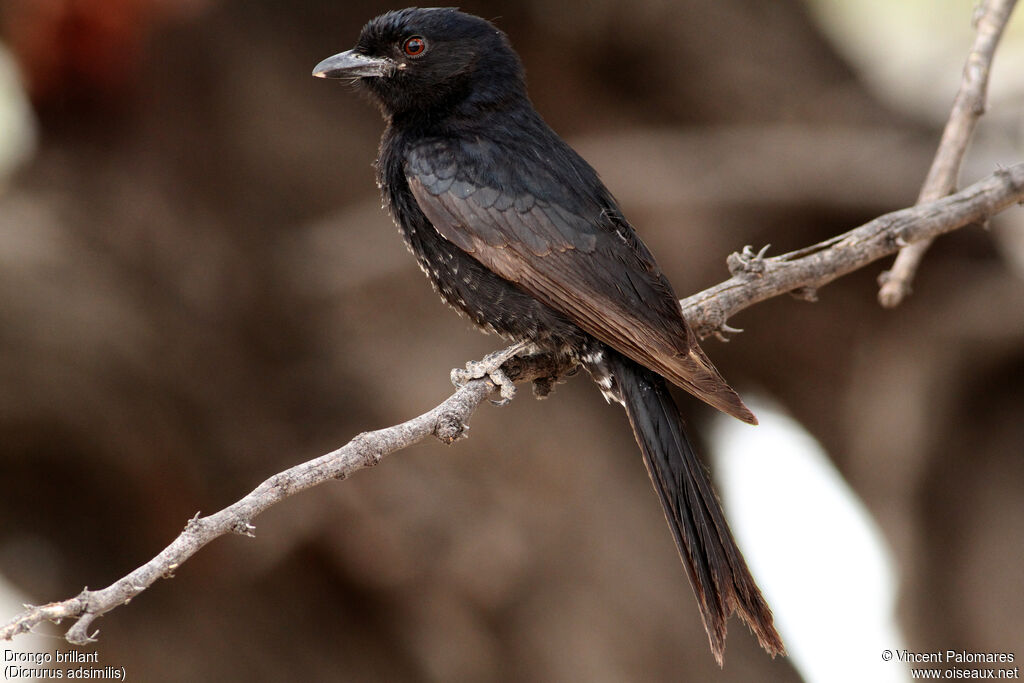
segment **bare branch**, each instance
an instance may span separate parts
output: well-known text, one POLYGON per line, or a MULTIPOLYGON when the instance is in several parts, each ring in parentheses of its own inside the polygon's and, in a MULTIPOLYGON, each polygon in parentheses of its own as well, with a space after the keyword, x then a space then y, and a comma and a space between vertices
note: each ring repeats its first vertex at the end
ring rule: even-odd
MULTIPOLYGON (((490 395, 495 385, 490 379, 472 379, 435 408, 405 423, 360 435, 337 450, 274 475, 242 499, 214 514, 189 520, 181 534, 156 557, 108 587, 93 591, 85 589, 77 597, 27 609, 0 628, 0 639, 9 640, 43 622, 77 618, 66 634, 67 641, 80 645, 92 642, 97 632, 88 632, 96 618, 127 602, 161 578, 169 578, 186 560, 211 541, 230 532, 252 536, 252 519, 272 505, 303 490, 334 479, 343 479, 359 469, 377 464, 381 458, 432 435, 450 444, 462 437, 473 411, 490 395)), ((789 254, 769 258, 748 248, 728 259, 732 278, 682 301, 683 313, 701 335, 736 331, 725 324, 731 315, 755 303, 788 292, 810 300, 820 286, 899 249, 903 244, 933 237, 974 222, 979 222, 1024 198, 1024 164, 1018 164, 994 174, 956 194, 934 202, 887 214, 835 238, 789 254)), ((511 358, 501 367, 511 381, 534 381, 537 396, 548 395, 554 382, 573 369, 566 360, 544 355, 511 358)))
MULTIPOLYGON (((274 475, 237 502, 207 517, 194 516, 175 540, 154 558, 106 588, 93 591, 85 589, 77 597, 40 606, 30 606, 0 628, 0 640, 9 640, 45 621, 59 622, 67 618, 78 618, 65 635, 67 641, 78 646, 93 642, 97 632, 89 633, 95 619, 130 600, 161 578, 170 578, 182 564, 210 541, 232 532, 252 537, 254 528, 251 523, 256 516, 281 500, 309 488, 334 479, 344 479, 357 470, 377 464, 383 457, 432 435, 450 444, 461 437, 474 410, 495 388, 489 379, 475 379, 468 382, 437 407, 402 424, 359 435, 337 450, 274 475)), ((539 355, 512 359, 503 366, 508 378, 519 381, 536 380, 547 386, 556 378, 565 375, 572 367, 549 356, 539 355)))
MULTIPOLYGON (((955 189, 960 167, 975 125, 985 110, 989 75, 996 48, 1017 0, 984 0, 976 18, 976 37, 965 64, 960 88, 956 96, 936 154, 918 198, 918 204, 929 202, 951 193, 955 189)), ((908 245, 901 249, 890 270, 880 274, 879 303, 888 309, 899 305, 911 290, 910 284, 932 240, 928 238, 908 245)))
POLYGON ((714 333, 735 313, 756 303, 789 291, 799 298, 812 300, 817 289, 835 279, 896 251, 905 245, 930 239, 969 224, 983 222, 1006 207, 1021 201, 1024 184, 1024 163, 1000 170, 954 195, 884 215, 848 232, 807 248, 772 258, 762 258, 747 247, 742 254, 734 254, 728 259, 733 278, 681 301, 684 313, 701 338, 714 333))

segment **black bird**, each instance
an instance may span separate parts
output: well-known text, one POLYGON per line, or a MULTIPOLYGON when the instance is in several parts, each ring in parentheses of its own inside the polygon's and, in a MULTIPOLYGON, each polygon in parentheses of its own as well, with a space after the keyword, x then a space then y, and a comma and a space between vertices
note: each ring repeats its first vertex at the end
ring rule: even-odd
POLYGON ((375 168, 384 199, 420 266, 442 298, 481 328, 540 351, 564 354, 587 369, 608 399, 623 404, 693 587, 714 656, 721 666, 728 615, 738 613, 772 656, 785 652, 768 608, 734 540, 714 491, 685 431, 666 379, 720 410, 754 425, 757 420, 704 355, 684 318, 672 287, 593 169, 542 120, 527 96, 523 67, 504 33, 483 19, 448 8, 411 8, 382 14, 365 25, 355 48, 317 64, 314 77, 350 79, 369 92, 380 106, 387 123, 375 168))

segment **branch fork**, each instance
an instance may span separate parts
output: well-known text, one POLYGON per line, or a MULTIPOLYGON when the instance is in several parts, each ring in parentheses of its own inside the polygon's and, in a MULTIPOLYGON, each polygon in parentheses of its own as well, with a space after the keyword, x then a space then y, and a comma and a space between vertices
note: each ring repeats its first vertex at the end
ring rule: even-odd
MULTIPOLYGON (((399 425, 361 434, 339 449, 272 476, 239 501, 212 515, 192 517, 179 536, 156 557, 105 589, 93 591, 87 589, 72 599, 29 608, 0 627, 0 639, 9 640, 43 622, 78 618, 65 637, 72 644, 83 645, 95 639, 87 630, 95 619, 132 599, 159 579, 168 577, 199 549, 217 537, 230 533, 252 536, 254 517, 281 500, 325 481, 344 479, 357 470, 376 465, 383 457, 432 435, 449 445, 465 436, 471 414, 496 388, 492 377, 499 372, 511 382, 534 381, 534 393, 540 397, 548 395, 556 382, 578 370, 570 359, 548 354, 515 355, 526 349, 513 347, 497 354, 506 358, 484 376, 467 379, 449 398, 428 412, 399 425)), ((736 256, 744 267, 730 279, 680 302, 685 317, 701 336, 739 331, 726 324, 733 314, 760 301, 791 291, 805 300, 822 285, 896 250, 896 235, 913 241, 931 237, 984 219, 1024 199, 1024 163, 1005 168, 952 196, 883 216, 835 238, 792 253, 769 258, 748 248, 736 256)))
MULTIPOLYGON (((965 64, 960 87, 956 96, 935 157, 919 194, 918 204, 935 200, 954 191, 962 162, 969 142, 978 121, 985 111, 989 76, 996 48, 1017 0, 982 0, 973 16, 976 37, 965 64)), ((878 298, 882 307, 891 308, 898 306, 911 292, 911 283, 933 238, 927 237, 919 240, 904 243, 890 270, 882 273, 878 280, 880 287, 878 298)))
MULTIPOLYGON (((978 20, 978 36, 965 68, 963 84, 917 206, 882 216, 844 234, 788 254, 766 258, 767 246, 756 252, 749 246, 726 259, 732 278, 679 302, 685 317, 700 337, 740 332, 726 323, 734 314, 754 304, 787 292, 802 300, 814 301, 819 287, 902 248, 892 270, 880 277, 882 305, 895 306, 909 291, 909 284, 926 247, 935 236, 975 223, 982 223, 1007 207, 1024 201, 1024 163, 1004 168, 951 196, 956 176, 971 130, 984 108, 984 93, 995 47, 1015 0, 986 0, 978 20)), ((78 646, 94 642, 98 631, 88 632, 94 620, 130 600, 161 578, 171 578, 179 567, 207 543, 229 532, 252 537, 252 519, 281 500, 323 482, 341 479, 431 435, 450 445, 465 436, 472 413, 498 387, 505 403, 514 396, 514 381, 533 381, 535 396, 545 398, 559 380, 579 370, 569 358, 545 354, 519 355, 526 348, 512 347, 452 374, 458 390, 438 406, 399 425, 362 433, 337 450, 273 475, 240 500, 212 515, 192 517, 177 538, 153 559, 104 589, 83 591, 74 598, 27 608, 0 628, 0 640, 10 640, 44 622, 60 623, 64 619, 78 619, 64 635, 67 641, 78 646)))

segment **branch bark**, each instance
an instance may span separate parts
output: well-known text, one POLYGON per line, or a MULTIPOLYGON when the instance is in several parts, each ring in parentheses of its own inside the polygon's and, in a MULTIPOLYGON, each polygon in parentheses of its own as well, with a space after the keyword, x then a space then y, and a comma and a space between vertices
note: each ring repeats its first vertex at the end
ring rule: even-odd
MULTIPOLYGON (((966 61, 960 87, 955 99, 936 154, 918 198, 918 204, 930 202, 949 194, 955 189, 962 161, 975 126, 985 110, 989 75, 996 48, 1017 0, 985 0, 976 17, 976 37, 966 61)), ((911 291, 911 282, 932 240, 928 238, 902 248, 889 271, 880 274, 879 302, 883 307, 892 308, 898 306, 911 291)))
MULTIPOLYGON (((344 479, 357 470, 377 464, 384 457, 432 435, 450 444, 462 437, 472 413, 491 393, 495 385, 487 378, 471 380, 435 408, 402 424, 359 435, 341 448, 270 477, 242 499, 212 515, 192 518, 174 541, 150 561, 104 589, 86 590, 67 600, 27 608, 0 628, 0 640, 10 640, 43 622, 77 619, 64 635, 71 644, 82 645, 94 641, 97 632, 89 633, 95 619, 127 602, 161 578, 169 578, 187 560, 210 541, 229 533, 253 536, 252 519, 273 505, 303 490, 334 479, 344 479)), ((1024 163, 1001 170, 960 192, 940 200, 887 214, 837 237, 789 254, 767 258, 748 249, 729 257, 731 279, 681 301, 685 316, 702 336, 728 330, 726 323, 730 316, 758 302, 788 292, 813 301, 816 288, 891 253, 906 244, 932 238, 971 223, 980 222, 1014 203, 1024 202, 1024 163)), ((501 368, 512 381, 534 381, 538 395, 546 395, 554 381, 573 370, 564 360, 542 354, 508 360, 501 368)))
POLYGON ((703 337, 721 330, 729 317, 755 303, 789 291, 799 298, 814 300, 817 288, 908 245, 922 242, 972 223, 982 223, 1006 207, 1021 200, 1021 189, 1024 182, 1024 164, 1016 164, 991 175, 955 194, 881 216, 848 232, 804 249, 765 259, 747 249, 728 258, 733 278, 683 300, 684 312, 698 334, 703 337))

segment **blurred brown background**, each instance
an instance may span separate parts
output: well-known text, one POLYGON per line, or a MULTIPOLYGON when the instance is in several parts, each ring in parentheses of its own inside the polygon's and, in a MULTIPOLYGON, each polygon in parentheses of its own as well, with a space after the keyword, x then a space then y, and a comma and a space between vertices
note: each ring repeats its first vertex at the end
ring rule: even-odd
MULTIPOLYGON (((33 603, 106 585, 158 552, 196 511, 212 512, 239 498, 270 474, 338 446, 360 431, 400 422, 436 404, 451 391, 447 371, 498 347, 437 301, 380 206, 371 166, 382 124, 373 107, 345 87, 309 78, 314 63, 353 44, 364 21, 394 6, 365 0, 5 0, 1 41, 19 62, 39 131, 35 151, 0 187, 0 574, 33 603)), ((387 459, 376 469, 288 500, 256 520, 257 538, 217 540, 166 581, 98 622, 100 662, 125 667, 133 680, 656 681, 799 681, 788 661, 767 659, 738 622, 733 622, 724 671, 714 665, 692 596, 623 415, 579 377, 541 404, 524 391, 508 408, 479 410, 469 439, 452 448, 429 442, 387 459)), ((772 254, 811 244, 915 200, 947 111, 921 118, 878 96, 855 65, 837 51, 802 1, 630 2, 465 2, 462 9, 496 20, 523 56, 536 106, 599 170, 682 296, 726 278, 725 256, 743 246, 772 243, 772 254)), ((928 256, 909 302, 887 312, 875 305, 877 265, 827 286, 816 305, 778 297, 731 320, 747 331, 726 345, 710 340, 704 346, 732 385, 772 394, 821 442, 885 531, 901 575, 900 618, 913 649, 1024 650, 1024 295, 1020 231, 1009 219, 942 238, 928 256)), ((1021 157, 1013 130, 975 145, 965 182, 1021 157)), ((821 595, 821 628, 841 618, 821 595)), ((709 415, 685 398, 684 408, 697 427, 709 415)), ((955 64, 965 57, 970 36, 953 48, 955 64)))

